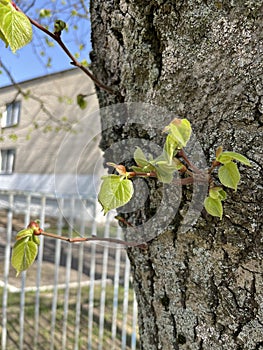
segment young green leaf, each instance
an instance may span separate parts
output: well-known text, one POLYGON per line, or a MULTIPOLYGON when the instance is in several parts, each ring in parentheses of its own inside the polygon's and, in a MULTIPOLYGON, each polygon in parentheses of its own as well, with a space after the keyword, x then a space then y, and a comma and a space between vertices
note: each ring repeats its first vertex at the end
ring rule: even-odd
POLYGON ((61 34, 61 33, 67 26, 67 25, 64 21, 60 20, 56 20, 54 24, 54 34, 56 33, 61 34))
POLYGON ((155 167, 155 170, 158 180, 164 183, 171 183, 173 179, 175 171, 180 169, 182 167, 182 163, 174 157, 171 161, 167 159, 167 155, 166 152, 163 152, 160 156, 153 160, 152 163, 155 167))
POLYGON ((40 240, 38 236, 34 234, 33 234, 32 238, 35 244, 36 243, 39 247, 40 243, 40 240))
POLYGON ((179 144, 175 137, 171 134, 168 134, 166 138, 164 149, 165 154, 166 153, 170 163, 174 157, 175 150, 177 151, 179 147, 179 144))
POLYGON ((18 232, 16 236, 16 239, 17 241, 24 238, 28 237, 28 238, 32 237, 34 230, 31 228, 28 228, 24 229, 18 232))
POLYGON ((80 94, 78 95, 77 96, 77 103, 80 108, 80 109, 84 110, 87 106, 87 101, 85 99, 85 95, 81 94, 80 94))
POLYGON ((134 153, 134 159, 136 163, 139 167, 143 167, 148 165, 149 163, 146 158, 146 157, 143 152, 141 148, 140 147, 136 147, 136 149, 134 153))
POLYGON ((175 118, 164 130, 164 131, 168 131, 174 138, 178 144, 178 149, 185 147, 190 138, 192 129, 191 130, 191 125, 189 121, 186 119, 181 119, 175 118))
POLYGON ((156 167, 156 174, 159 181, 163 183, 171 183, 173 179, 173 176, 174 170, 170 171, 165 165, 159 165, 157 166, 156 167))
POLYGON ((225 191, 220 187, 212 187, 209 191, 209 197, 216 199, 218 199, 222 201, 226 199, 227 197, 227 195, 225 191))
POLYGON ((7 5, 9 3, 11 3, 11 0, 0 0, 0 4, 7 5))
POLYGON ((251 166, 251 164, 249 160, 244 156, 238 153, 234 152, 224 152, 222 153, 215 159, 221 163, 225 164, 231 162, 232 160, 236 160, 248 166, 251 166))
POLYGON ((146 168, 142 168, 137 166, 132 166, 131 169, 135 172, 139 173, 144 172, 150 172, 148 171, 143 170, 146 168))
POLYGON ((11 3, 5 4, 1 0, 0 5, 0 14, 1 12, 0 21, 0 28, 1 34, 0 39, 4 37, 4 41, 6 44, 8 43, 12 51, 15 52, 22 47, 29 43, 32 39, 32 26, 29 20, 25 14, 16 10, 11 3))
POLYGON ((32 264, 35 260, 37 255, 38 249, 38 244, 32 240, 27 237, 24 237, 16 242, 13 248, 12 253, 11 261, 12 265, 16 270, 18 276, 20 272, 27 270, 32 264))
POLYGON ((137 165, 138 166, 132 166, 131 168, 136 172, 142 172, 146 173, 151 172, 155 172, 155 167, 153 163, 152 155, 149 156, 150 160, 147 160, 146 157, 140 147, 136 147, 136 149, 134 153, 134 159, 137 165))
POLYGON ((218 191, 218 198, 222 201, 224 201, 227 197, 227 193, 222 189, 218 191))
POLYGON ((120 207, 129 202, 132 197, 134 191, 132 181, 128 180, 124 176, 112 175, 102 177, 103 181, 99 192, 98 199, 103 208, 105 214, 110 210, 120 207))
POLYGON ((236 164, 232 162, 229 162, 220 167, 218 171, 218 174, 220 182, 225 186, 231 188, 235 190, 237 190, 237 186, 240 180, 240 174, 236 164))
POLYGON ((148 163, 148 165, 142 167, 132 166, 131 169, 135 172, 139 173, 143 172, 141 173, 146 173, 155 172, 156 168, 155 170, 155 166, 151 165, 153 164, 148 163))
POLYGON ((223 210, 222 204, 220 199, 216 199, 211 197, 207 197, 204 202, 204 205, 206 210, 209 214, 213 216, 218 217, 222 220, 223 210))

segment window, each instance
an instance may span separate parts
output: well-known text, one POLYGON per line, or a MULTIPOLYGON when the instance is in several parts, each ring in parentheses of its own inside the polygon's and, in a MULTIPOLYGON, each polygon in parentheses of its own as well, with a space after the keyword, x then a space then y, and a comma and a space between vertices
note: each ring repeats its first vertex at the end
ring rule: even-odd
POLYGON ((6 105, 6 110, 2 115, 1 122, 2 128, 11 127, 17 125, 19 122, 20 117, 20 113, 21 101, 15 101, 6 105))
POLYGON ((14 170, 15 154, 15 149, 2 149, 0 152, 0 167, 1 165, 0 172, 2 174, 12 174, 13 170, 14 170))

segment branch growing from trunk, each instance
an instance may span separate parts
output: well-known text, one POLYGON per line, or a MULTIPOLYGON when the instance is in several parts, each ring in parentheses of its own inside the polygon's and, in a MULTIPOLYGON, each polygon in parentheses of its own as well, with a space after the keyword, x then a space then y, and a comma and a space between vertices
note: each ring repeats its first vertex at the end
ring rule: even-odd
POLYGON ((92 237, 72 237, 74 238, 60 236, 53 233, 43 231, 41 234, 48 237, 65 241, 71 243, 95 242, 104 242, 108 243, 119 244, 128 247, 137 247, 145 249, 148 245, 145 243, 138 244, 138 242, 134 242, 130 241, 127 242, 120 239, 112 238, 102 238, 94 236, 92 237))
MULTIPOLYGON (((88 69, 79 62, 69 50, 61 38, 61 32, 55 32, 53 33, 47 29, 39 23, 25 14, 29 20, 31 24, 50 37, 56 42, 71 60, 71 64, 76 67, 77 67, 83 71, 94 83, 97 86, 101 89, 111 94, 116 94, 118 93, 111 88, 101 82, 91 73, 89 69, 88 69)), ((17 5, 13 4, 17 11, 24 13, 17 5)))

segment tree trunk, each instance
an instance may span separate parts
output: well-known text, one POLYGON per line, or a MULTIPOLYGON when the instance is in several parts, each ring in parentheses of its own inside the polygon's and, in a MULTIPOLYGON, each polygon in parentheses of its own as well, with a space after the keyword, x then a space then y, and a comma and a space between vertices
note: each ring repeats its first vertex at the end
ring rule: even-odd
MULTIPOLYGON (((93 52, 91 56, 93 73, 102 81, 119 92, 114 96, 99 90, 100 106, 121 102, 144 102, 165 108, 178 117, 190 119, 196 137, 202 146, 208 165, 213 160, 215 149, 222 144, 225 150, 240 152, 251 160, 252 168, 240 166, 241 182, 237 192, 228 191, 228 198, 225 202, 223 220, 204 215, 185 233, 179 228, 189 201, 189 193, 184 191, 180 209, 175 218, 163 232, 149 242, 147 251, 136 248, 128 249, 138 304, 141 350, 200 349, 236 349, 263 349, 263 290, 262 257, 263 251, 262 220, 262 186, 260 174, 262 169, 263 53, 263 8, 261 0, 206 1, 146 0, 92 0, 91 7, 93 52)), ((112 128, 104 131, 102 144, 104 150, 122 137, 134 137, 135 129, 112 128)), ((161 143, 161 138, 153 133, 148 138, 161 143)), ((160 123, 153 112, 151 123, 160 123)), ((159 206, 154 197, 148 206, 159 206)), ((149 182, 149 186, 156 186, 155 182, 149 182)), ((137 131, 137 138, 144 137, 137 131)), ((103 118, 102 125, 108 122, 103 118)))

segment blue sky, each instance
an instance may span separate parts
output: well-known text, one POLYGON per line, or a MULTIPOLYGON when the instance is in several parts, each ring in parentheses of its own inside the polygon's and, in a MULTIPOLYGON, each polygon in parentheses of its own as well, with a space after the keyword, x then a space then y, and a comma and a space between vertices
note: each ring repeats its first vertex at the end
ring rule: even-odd
MULTIPOLYGON (((0 58, 3 63, 8 69, 16 81, 17 82, 25 81, 29 79, 72 68, 73 67, 70 63, 70 60, 62 50, 54 41, 54 47, 47 47, 45 40, 45 35, 37 29, 33 28, 33 38, 32 43, 17 51, 14 55, 9 48, 5 48, 5 44, 0 40, 0 58), (49 57, 52 59, 50 67, 46 67, 49 57), (44 51, 46 55, 42 55, 44 51)), ((89 62, 89 53, 91 49, 90 38, 90 24, 88 20, 81 20, 77 18, 73 18, 70 14, 71 8, 69 10, 59 13, 59 16, 53 17, 65 20, 69 25, 69 32, 62 33, 62 37, 68 47, 73 54, 79 52, 81 56, 78 60, 86 59, 89 62), (79 47, 83 41, 85 48, 80 51, 79 47), (73 25, 77 23, 78 28, 74 30, 73 25)), ((6 86, 11 84, 10 80, 1 67, 2 74, 0 74, 0 87, 6 86)), ((38 1, 33 9, 30 10, 30 15, 33 19, 34 16, 41 7, 39 5, 45 5, 43 1, 38 1)), ((50 2, 46 4, 51 6, 50 2)))

